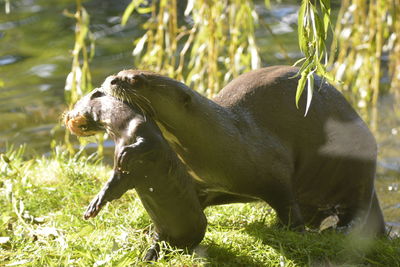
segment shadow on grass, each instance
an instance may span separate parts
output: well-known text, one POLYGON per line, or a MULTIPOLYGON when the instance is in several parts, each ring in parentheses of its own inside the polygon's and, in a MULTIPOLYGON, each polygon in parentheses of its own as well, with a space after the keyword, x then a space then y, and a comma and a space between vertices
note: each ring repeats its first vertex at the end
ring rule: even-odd
POLYGON ((245 227, 245 232, 250 235, 260 240, 265 245, 271 247, 287 259, 299 266, 392 266, 400 266, 400 239, 392 240, 385 237, 373 239, 370 239, 350 234, 346 235, 332 231, 328 231, 321 234, 310 232, 302 233, 290 231, 278 226, 268 226, 261 222, 255 222, 245 227))

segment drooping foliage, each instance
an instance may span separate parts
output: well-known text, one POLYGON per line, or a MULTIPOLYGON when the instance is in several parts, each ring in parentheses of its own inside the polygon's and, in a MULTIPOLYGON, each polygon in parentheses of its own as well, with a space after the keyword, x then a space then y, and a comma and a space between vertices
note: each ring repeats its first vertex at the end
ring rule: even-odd
POLYGON ((89 29, 90 22, 90 18, 88 13, 82 4, 80 0, 76 0, 76 6, 77 8, 75 13, 69 13, 68 11, 64 11, 65 15, 76 20, 75 33, 75 43, 72 52, 72 66, 71 71, 67 78, 65 89, 65 94, 67 102, 69 105, 73 104, 82 96, 88 92, 93 88, 91 81, 91 77, 89 65, 90 60, 94 55, 94 41, 93 36, 89 29))
MULTIPOLYGON (((259 21, 253 0, 240 1, 234 0, 215 1, 203 0, 195 1, 189 0, 183 13, 179 11, 179 3, 175 1, 152 1, 150 5, 146 0, 133 0, 123 17, 123 23, 127 21, 130 14, 135 10, 141 13, 150 12, 151 16, 144 26, 146 32, 140 39, 136 40, 134 52, 136 66, 152 69, 183 81, 197 90, 210 96, 217 92, 231 79, 241 73, 268 63, 260 61, 255 32, 259 21), (180 21, 186 21, 181 26, 180 21)), ((349 0, 342 1, 333 36, 329 35, 332 29, 331 0, 303 0, 299 8, 298 25, 299 47, 305 57, 296 63, 301 63, 300 79, 297 92, 296 104, 305 87, 307 91, 307 108, 310 104, 313 87, 313 73, 319 74, 345 91, 349 99, 361 108, 376 104, 378 95, 385 87, 391 87, 393 92, 398 91, 400 78, 400 43, 398 33, 400 28, 399 13, 399 5, 396 0, 377 1, 349 0), (382 77, 389 77, 389 86, 382 83, 382 77)), ((272 8, 270 1, 265 1, 266 6, 272 8)))
MULTIPOLYGON (((90 16, 82 4, 82 0, 76 0, 76 12, 72 13, 64 11, 65 15, 76 20, 75 31, 75 43, 72 52, 72 64, 71 71, 67 76, 65 88, 65 96, 69 109, 84 95, 94 88, 91 81, 91 74, 89 64, 94 55, 95 50, 94 43, 94 37, 90 30, 90 16)), ((65 131, 65 142, 70 152, 73 153, 74 149, 70 141, 70 136, 69 131, 65 131)), ((103 155, 103 147, 102 143, 104 135, 100 134, 96 136, 99 144, 98 149, 98 155, 103 155)), ((80 142, 82 146, 88 142, 82 139, 80 142)))
POLYGON ((306 114, 311 103, 312 97, 312 93, 314 86, 314 73, 318 74, 333 82, 333 77, 327 72, 326 67, 328 60, 327 48, 325 43, 328 36, 328 32, 330 31, 331 21, 330 17, 331 9, 330 0, 324 0, 314 1, 308 0, 303 0, 298 15, 298 37, 300 50, 304 54, 304 58, 296 63, 302 62, 302 63, 299 73, 301 76, 298 84, 296 96, 296 103, 297 107, 301 95, 307 84, 307 95, 306 114))
POLYGON ((355 102, 359 108, 367 108, 371 103, 374 107, 377 103, 379 93, 383 90, 386 91, 390 90, 398 94, 400 90, 400 4, 399 0, 376 0, 372 1, 356 0, 344 0, 342 3, 335 29, 335 34, 338 39, 338 46, 333 46, 331 62, 333 63, 333 70, 337 80, 343 81, 342 85, 342 89, 346 92, 347 96, 355 102), (389 78, 385 83, 383 76, 389 78), (337 47, 337 54, 334 53, 337 47))
POLYGON ((183 12, 176 0, 168 1, 164 0, 154 1, 150 4, 143 0, 133 0, 126 10, 122 20, 123 25, 131 13, 135 10, 139 13, 148 12, 152 15, 143 26, 146 32, 140 39, 136 40, 133 54, 139 67, 153 70, 164 74, 182 81, 198 91, 210 96, 218 92, 227 81, 243 72, 260 67, 260 59, 256 43, 255 33, 258 17, 252 0, 195 1, 189 0, 183 12))
MULTIPOLYGON (((216 94, 228 81, 242 73, 270 63, 261 61, 255 32, 260 22, 254 0, 191 0, 185 1, 169 0, 152 1, 144 0, 132 0, 121 17, 123 26, 132 14, 139 15, 146 14, 147 20, 142 26, 145 33, 134 42, 133 54, 135 67, 152 70, 182 81, 194 89, 208 96, 216 94)), ((299 48, 305 57, 297 62, 300 66, 300 78, 297 90, 296 105, 305 88, 307 92, 307 110, 311 102, 312 91, 314 86, 313 77, 314 73, 324 76, 328 81, 333 82, 346 93, 347 97, 360 108, 376 105, 379 92, 388 88, 398 95, 400 83, 400 43, 398 35, 400 31, 399 11, 400 7, 395 0, 378 1, 348 0, 342 1, 333 35, 331 37, 331 0, 303 0, 299 8, 298 24, 299 48), (382 84, 382 77, 389 77, 389 82, 382 84)), ((78 12, 72 16, 77 19, 76 43, 73 55, 72 79, 69 103, 74 103, 80 88, 75 80, 80 77, 79 84, 83 88, 91 83, 87 65, 87 36, 90 36, 88 28, 88 16, 81 3, 77 0, 78 12), (79 64, 79 56, 83 60, 79 64)), ((270 1, 265 1, 267 8, 272 8, 270 1)))

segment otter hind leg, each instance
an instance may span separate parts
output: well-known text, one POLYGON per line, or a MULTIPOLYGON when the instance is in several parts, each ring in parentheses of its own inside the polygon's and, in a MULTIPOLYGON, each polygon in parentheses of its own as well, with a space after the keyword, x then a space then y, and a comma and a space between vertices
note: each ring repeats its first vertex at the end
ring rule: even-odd
POLYGON ((382 235, 386 232, 384 219, 376 193, 377 192, 374 192, 372 197, 372 201, 370 209, 368 214, 366 220, 363 231, 364 232, 368 233, 366 234, 378 235, 382 235))
POLYGON ((375 192, 374 191, 370 201, 365 201, 362 206, 345 209, 338 212, 339 220, 337 226, 340 231, 347 232, 353 232, 358 233, 365 236, 377 236, 385 234, 386 230, 385 225, 384 218, 375 192))
POLYGON ((290 229, 302 231, 305 229, 305 225, 303 217, 300 206, 293 195, 290 190, 277 190, 274 192, 269 192, 264 199, 275 211, 281 225, 289 227, 290 229))

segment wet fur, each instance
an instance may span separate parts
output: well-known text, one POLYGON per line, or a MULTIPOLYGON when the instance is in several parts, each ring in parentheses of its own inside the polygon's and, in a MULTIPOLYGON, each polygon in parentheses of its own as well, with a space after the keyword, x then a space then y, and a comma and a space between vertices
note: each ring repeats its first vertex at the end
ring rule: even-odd
POLYGON ((207 202, 209 206, 221 202, 236 202, 236 200, 257 198, 266 201, 275 209, 282 223, 294 227, 305 225, 317 227, 322 220, 335 212, 339 217, 339 225, 359 225, 367 232, 384 233, 384 221, 374 188, 376 160, 376 142, 367 127, 341 94, 332 86, 315 77, 320 87, 315 89, 312 103, 308 115, 304 118, 305 94, 300 100, 300 109, 296 109, 294 102, 298 78, 293 78, 299 69, 283 66, 277 66, 250 72, 240 76, 230 83, 211 101, 181 83, 154 73, 137 70, 126 70, 107 78, 102 87, 103 91, 120 99, 141 105, 143 110, 156 121, 171 146, 188 167, 194 179, 198 180, 205 192, 213 192, 214 198, 207 202))
MULTIPOLYGON (((96 89, 78 102, 73 109, 66 114, 65 123, 74 135, 87 136, 105 128, 112 137, 116 143, 113 174, 98 195, 93 199, 84 215, 86 219, 96 216, 104 204, 120 197, 129 189, 135 188, 146 210, 150 216, 156 228, 155 241, 167 241, 173 246, 190 249, 197 245, 203 238, 207 222, 198 198, 195 186, 185 167, 176 156, 154 122, 150 118, 146 120, 139 110, 127 101, 123 102, 96 89)), ((150 249, 145 260, 156 260, 157 249, 150 249)))

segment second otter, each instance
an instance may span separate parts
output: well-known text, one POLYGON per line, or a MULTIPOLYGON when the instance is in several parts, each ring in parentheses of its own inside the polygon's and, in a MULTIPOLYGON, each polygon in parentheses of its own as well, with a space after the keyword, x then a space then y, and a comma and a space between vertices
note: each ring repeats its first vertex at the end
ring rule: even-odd
MULTIPOLYGON (((143 117, 135 108, 99 91, 94 90, 78 102, 73 109, 66 116, 66 126, 75 134, 81 136, 88 136, 104 129, 112 136, 116 144, 114 162, 114 168, 112 176, 99 193, 91 202, 84 215, 85 219, 96 216, 104 204, 120 197, 129 189, 135 188, 146 210, 154 223, 156 230, 155 241, 162 240, 168 241, 171 245, 183 248, 193 248, 203 239, 207 223, 206 218, 198 199, 193 181, 183 165, 169 146, 156 125, 148 118, 143 117)), ((145 260, 153 260, 157 258, 157 245, 148 251, 145 260)))

